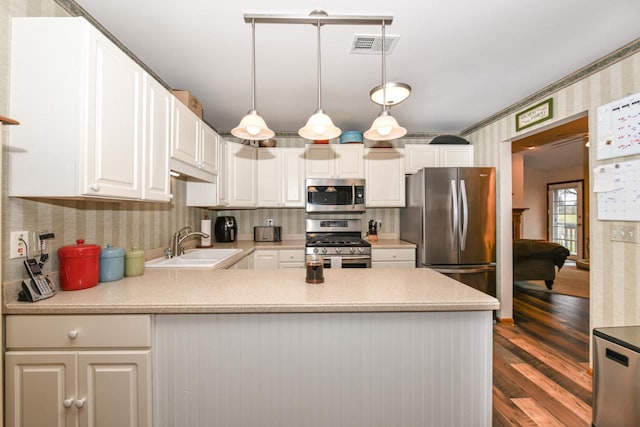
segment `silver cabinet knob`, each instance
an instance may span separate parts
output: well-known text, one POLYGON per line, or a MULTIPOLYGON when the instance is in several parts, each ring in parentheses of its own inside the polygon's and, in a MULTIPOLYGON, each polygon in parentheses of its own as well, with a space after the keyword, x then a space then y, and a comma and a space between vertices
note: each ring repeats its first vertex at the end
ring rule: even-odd
POLYGON ((65 408, 69 408, 73 405, 74 399, 70 398, 63 400, 63 405, 65 408))
POLYGON ((69 330, 67 334, 69 339, 73 339, 72 340, 76 339, 79 333, 77 330, 69 330))
POLYGON ((85 399, 78 399, 80 400, 76 400, 75 403, 76 408, 81 408, 83 407, 85 403, 85 399))

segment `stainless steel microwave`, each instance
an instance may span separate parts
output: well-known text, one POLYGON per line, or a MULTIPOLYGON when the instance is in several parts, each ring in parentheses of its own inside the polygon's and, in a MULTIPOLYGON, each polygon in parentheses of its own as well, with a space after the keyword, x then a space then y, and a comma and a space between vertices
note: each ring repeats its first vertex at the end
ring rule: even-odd
POLYGON ((306 178, 306 212, 346 212, 365 212, 365 179, 342 179, 320 178, 306 178))

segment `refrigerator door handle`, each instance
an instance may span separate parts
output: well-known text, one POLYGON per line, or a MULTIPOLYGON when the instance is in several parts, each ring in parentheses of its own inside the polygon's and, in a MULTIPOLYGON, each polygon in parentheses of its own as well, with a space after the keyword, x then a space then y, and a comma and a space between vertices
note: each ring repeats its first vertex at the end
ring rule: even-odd
POLYGON ((451 189, 452 211, 451 238, 452 248, 455 247, 455 237, 458 232, 459 218, 458 202, 457 187, 455 180, 451 180, 451 189))
POLYGON ((468 208, 466 188, 464 180, 460 180, 461 193, 462 203, 462 213, 463 217, 462 220, 462 224, 460 228, 460 246, 462 251, 464 251, 466 246, 466 242, 468 227, 468 219, 469 213, 468 208))

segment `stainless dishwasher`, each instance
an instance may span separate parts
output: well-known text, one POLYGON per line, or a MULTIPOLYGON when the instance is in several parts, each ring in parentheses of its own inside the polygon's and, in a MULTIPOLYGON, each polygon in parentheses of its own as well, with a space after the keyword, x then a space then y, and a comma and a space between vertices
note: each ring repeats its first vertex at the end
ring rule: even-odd
POLYGON ((640 426, 640 326, 627 326, 625 327, 613 327, 597 328, 593 330, 594 339, 593 410, 592 425, 596 427, 640 426))

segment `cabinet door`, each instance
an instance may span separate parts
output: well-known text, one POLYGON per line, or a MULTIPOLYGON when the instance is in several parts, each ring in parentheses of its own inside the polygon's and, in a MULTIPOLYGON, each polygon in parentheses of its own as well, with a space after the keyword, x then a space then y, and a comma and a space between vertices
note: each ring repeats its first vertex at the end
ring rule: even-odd
POLYGON ((254 269, 278 269, 279 265, 278 250, 256 250, 254 253, 254 269))
POLYGON ((319 144, 317 145, 311 144, 306 146, 305 160, 306 168, 306 177, 313 178, 332 178, 334 175, 334 162, 335 154, 330 145, 325 145, 319 144))
POLYGON ((406 144, 404 148, 405 150, 405 169, 407 174, 412 174, 424 167, 437 167, 439 164, 439 156, 440 151, 438 146, 426 144, 406 144))
POLYGON ((350 144, 346 145, 335 145, 335 166, 334 177, 339 178, 364 178, 364 148, 363 144, 350 144))
POLYGON ((76 406, 78 407, 79 425, 89 427, 112 426, 126 427, 151 426, 151 373, 150 350, 142 351, 80 352, 78 358, 78 400, 76 406))
POLYGON ((226 174, 228 181, 227 190, 228 188, 228 205, 231 207, 256 207, 256 176, 255 167, 257 153, 256 148, 236 143, 229 143, 227 146, 227 164, 228 168, 226 174))
POLYGON ((171 199, 170 192, 169 155, 171 135, 172 94, 150 76, 145 73, 145 104, 144 113, 145 131, 143 171, 144 171, 143 200, 167 201, 171 199))
POLYGON ((82 190, 85 195, 111 197, 140 198, 142 193, 141 187, 142 105, 142 82, 143 70, 110 41, 94 30, 90 32, 88 87, 88 122, 86 144, 86 173, 82 190))
POLYGON ((218 174, 218 151, 217 147, 219 143, 218 139, 219 137, 217 133, 206 124, 202 123, 201 151, 199 160, 201 169, 206 172, 210 173, 214 175, 218 174))
POLYGON ((171 157, 193 167, 198 167, 198 162, 200 139, 200 119, 194 114, 187 107, 174 97, 173 102, 173 111, 174 115, 173 120, 173 135, 171 147, 171 157))
POLYGON ((279 148, 281 159, 281 168, 280 173, 282 174, 281 183, 281 206, 286 207, 304 207, 306 194, 305 189, 305 171, 304 148, 279 148))
POLYGON ((76 426, 76 408, 73 404, 77 398, 76 389, 76 352, 15 352, 11 351, 6 353, 5 364, 6 426, 10 427, 27 426, 31 427, 76 426))
POLYGON ((257 191, 258 195, 257 207, 276 207, 281 206, 281 191, 283 175, 282 158, 280 155, 280 149, 272 148, 259 148, 257 155, 257 183, 258 187, 257 191))
POLYGON ((454 145, 448 145, 446 146, 441 146, 439 165, 443 167, 467 167, 474 166, 474 154, 472 145, 462 145, 458 146, 454 145))
POLYGON ((218 146, 219 169, 216 183, 217 185, 217 206, 228 206, 228 173, 227 160, 228 146, 229 142, 220 139, 218 146))
POLYGON ((366 181, 367 185, 365 197, 367 207, 405 207, 404 149, 384 148, 366 149, 366 181))

